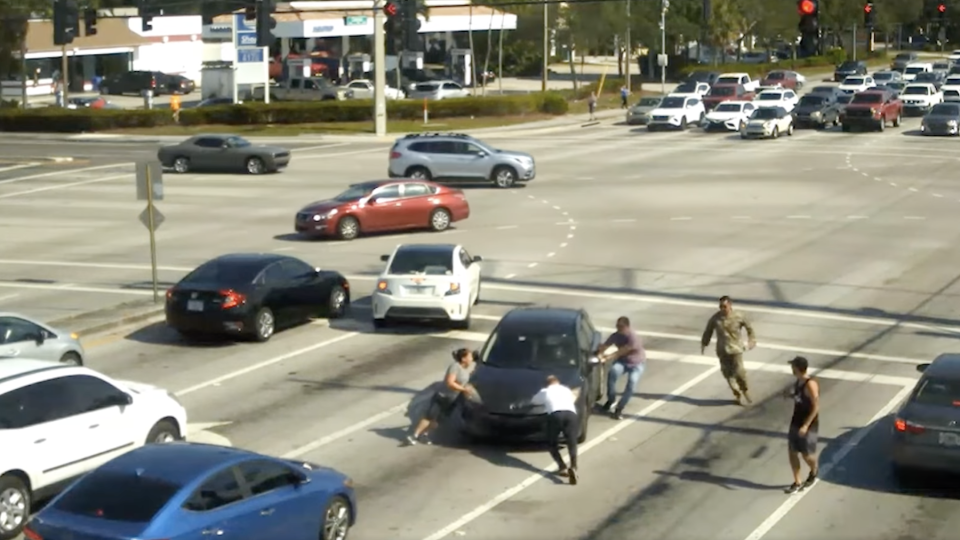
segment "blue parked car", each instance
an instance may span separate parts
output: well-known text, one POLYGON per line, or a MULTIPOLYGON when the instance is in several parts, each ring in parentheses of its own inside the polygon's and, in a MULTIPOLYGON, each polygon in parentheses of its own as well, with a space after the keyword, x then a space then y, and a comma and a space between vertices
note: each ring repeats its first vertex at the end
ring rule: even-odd
POLYGON ((307 463, 280 459, 234 448, 180 442, 145 446, 116 458, 83 477, 56 498, 33 518, 23 532, 27 540, 123 540, 144 539, 203 540, 220 537, 231 540, 344 540, 356 520, 357 507, 351 479, 335 470, 307 463))

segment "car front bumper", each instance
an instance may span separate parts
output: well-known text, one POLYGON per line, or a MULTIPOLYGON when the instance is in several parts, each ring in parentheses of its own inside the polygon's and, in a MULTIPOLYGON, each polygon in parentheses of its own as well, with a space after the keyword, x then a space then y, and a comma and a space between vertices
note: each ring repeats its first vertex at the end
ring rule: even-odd
POLYGON ((921 134, 928 136, 953 136, 958 135, 960 129, 957 124, 938 123, 936 124, 925 124, 921 125, 921 134))
POLYGON ((297 233, 311 237, 322 237, 333 236, 335 233, 335 226, 336 220, 326 217, 320 220, 315 220, 311 217, 304 218, 296 217, 294 221, 294 228, 297 233))
POLYGON ((468 436, 480 439, 490 439, 514 442, 544 442, 548 440, 547 425, 547 414, 531 415, 494 414, 472 405, 466 403, 461 409, 461 430, 468 436))
POLYGON ((469 295, 464 293, 450 296, 402 296, 374 292, 372 296, 372 304, 373 318, 377 320, 427 320, 450 321, 462 321, 466 319, 470 310, 469 295))

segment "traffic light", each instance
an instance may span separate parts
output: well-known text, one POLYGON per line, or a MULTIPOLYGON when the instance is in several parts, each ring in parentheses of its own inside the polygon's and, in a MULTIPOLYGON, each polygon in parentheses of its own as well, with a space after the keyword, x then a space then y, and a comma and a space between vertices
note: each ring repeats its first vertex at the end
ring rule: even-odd
POLYGON ((98 15, 97 10, 88 8, 84 10, 84 36, 93 36, 97 34, 97 26, 98 15))
POLYGON ((421 23, 418 16, 419 4, 419 0, 400 0, 400 15, 402 26, 401 33, 403 37, 403 48, 408 51, 420 51, 422 46, 419 34, 421 23))
POLYGON ((864 7, 864 24, 866 28, 871 29, 876 26, 876 14, 873 2, 867 2, 864 7))
POLYGON ((255 21, 257 17, 258 0, 245 0, 244 5, 244 21, 255 21))
POLYGON ((66 45, 71 44, 78 34, 79 26, 79 11, 78 6, 75 0, 54 0, 53 13, 54 45, 66 45))
POLYGON ((800 17, 800 21, 798 27, 801 35, 800 48, 804 56, 811 56, 816 55, 819 49, 819 35, 820 31, 819 22, 819 6, 817 0, 799 0, 797 4, 800 17))
POLYGON ((940 2, 937 7, 937 19, 939 24, 944 24, 946 17, 947 6, 944 2, 940 2))
POLYGON ((399 7, 395 2, 391 1, 385 4, 383 8, 383 13, 387 16, 388 21, 398 16, 399 11, 399 7))
POLYGON ((273 15, 276 8, 274 0, 258 0, 258 4, 256 8, 256 29, 257 47, 270 47, 274 45, 276 41, 276 37, 271 32, 276 28, 277 22, 273 15))
POLYGON ((152 0, 137 0, 137 5, 138 15, 142 20, 142 31, 145 33, 153 30, 152 21, 153 17, 160 14, 162 11, 152 5, 152 0))

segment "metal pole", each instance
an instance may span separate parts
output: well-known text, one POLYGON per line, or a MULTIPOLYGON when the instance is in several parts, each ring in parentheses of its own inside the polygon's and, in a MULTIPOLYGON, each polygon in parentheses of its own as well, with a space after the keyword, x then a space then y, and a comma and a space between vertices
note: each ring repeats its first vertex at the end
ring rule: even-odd
POLYGON ((148 163, 145 168, 145 179, 147 191, 147 201, 148 223, 151 263, 153 297, 155 303, 159 303, 159 291, 156 246, 155 231, 156 225, 154 211, 154 197, 151 173, 151 168, 148 163))
POLYGON ((546 92, 547 91, 549 55, 549 32, 548 3, 544 1, 543 6, 543 51, 542 70, 541 91, 546 92))
POLYGON ((626 86, 628 93, 631 91, 631 80, 630 71, 632 59, 631 34, 631 0, 626 0, 626 21, 627 23, 625 35, 625 74, 626 86))
MULTIPOLYGON (((660 21, 661 37, 661 53, 666 59, 665 26, 665 17, 669 4, 669 0, 662 0, 661 17, 660 21)), ((666 65, 660 66, 661 76, 661 93, 665 95, 666 93, 665 87, 666 71, 666 65)))
POLYGON ((378 0, 374 4, 374 11, 373 16, 374 24, 374 111, 375 135, 383 138, 387 133, 386 82, 386 61, 385 34, 384 29, 385 17, 382 10, 383 2, 378 0))
POLYGON ((68 69, 68 61, 66 45, 65 44, 61 46, 62 59, 61 64, 61 78, 62 82, 61 84, 63 99, 63 106, 66 107, 68 100, 68 93, 69 91, 68 86, 69 82, 68 69))
POLYGON ((21 87, 21 108, 26 109, 28 105, 27 66, 27 57, 26 34, 21 35, 20 48, 20 65, 21 87))
POLYGON ((858 45, 857 34, 857 27, 856 23, 853 23, 852 30, 852 60, 855 61, 857 60, 857 49, 858 45))
POLYGON ((502 84, 503 80, 503 74, 502 70, 503 66, 503 17, 501 17, 501 27, 499 31, 498 58, 498 89, 500 94, 503 95, 503 88, 502 84))

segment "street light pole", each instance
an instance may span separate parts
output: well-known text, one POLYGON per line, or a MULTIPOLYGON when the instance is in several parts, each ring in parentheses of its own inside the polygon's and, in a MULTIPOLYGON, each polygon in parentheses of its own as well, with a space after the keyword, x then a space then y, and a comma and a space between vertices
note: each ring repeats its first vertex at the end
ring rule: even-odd
POLYGON ((542 86, 542 92, 547 92, 548 72, 549 38, 549 30, 548 7, 548 2, 543 2, 543 43, 542 76, 541 84, 542 86))
POLYGON ((625 71, 626 87, 628 94, 631 90, 631 64, 632 58, 631 35, 631 0, 626 0, 626 19, 627 23, 625 35, 625 71))
POLYGON ((661 93, 665 95, 666 94, 665 87, 667 60, 665 37, 665 16, 669 7, 669 0, 662 0, 661 17, 660 21, 661 39, 661 52, 664 62, 660 67, 661 73, 661 93))

